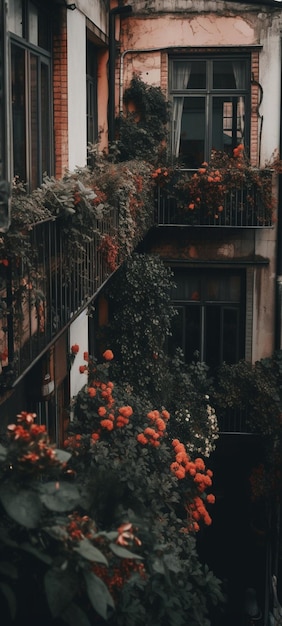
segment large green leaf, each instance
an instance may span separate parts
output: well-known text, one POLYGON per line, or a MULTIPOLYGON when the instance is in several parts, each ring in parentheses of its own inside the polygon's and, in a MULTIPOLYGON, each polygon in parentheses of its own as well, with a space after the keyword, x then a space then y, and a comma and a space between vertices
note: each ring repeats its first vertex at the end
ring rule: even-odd
POLYGON ((89 540, 87 539, 83 539, 83 540, 79 542, 78 546, 73 549, 86 559, 92 561, 104 564, 104 565, 108 565, 108 562, 104 555, 100 550, 93 546, 89 540))
POLYGON ((48 509, 52 511, 63 512, 71 510, 78 505, 80 499, 80 495, 78 489, 73 485, 66 482, 49 482, 41 486, 41 494, 40 496, 41 500, 48 509))
POLYGON ((23 542, 25 543, 20 544, 20 548, 26 552, 30 553, 31 554, 48 565, 52 565, 52 557, 47 554, 36 548, 27 542, 23 542))
POLYGON ((87 616, 82 609, 72 602, 62 614, 61 617, 69 626, 91 626, 90 622, 87 616))
POLYGON ((114 610, 114 602, 112 597, 109 592, 108 588, 102 580, 91 572, 84 572, 84 576, 86 584, 89 599, 93 607, 98 614, 106 620, 111 616, 114 610))
POLYGON ((53 617, 57 617, 65 611, 72 601, 79 588, 79 581, 77 576, 74 572, 69 570, 65 571, 56 569, 49 569, 45 575, 44 580, 44 586, 49 607, 53 617))
POLYGON ((126 558, 139 560, 143 560, 143 557, 132 552, 125 548, 114 543, 110 543, 109 547, 115 555, 121 558, 126 558))
MULTIPOLYGON (((16 597, 13 591, 9 586, 4 583, 0 583, 0 593, 2 593, 6 600, 9 608, 10 614, 13 620, 14 620, 16 614, 17 602, 16 597)), ((3 606, 2 609, 3 611, 3 606)))
POLYGON ((0 462, 1 462, 5 461, 7 454, 7 450, 1 443, 0 446, 0 462))
POLYGON ((29 528, 34 528, 38 526, 42 508, 40 500, 37 494, 31 490, 23 489, 19 491, 6 485, 0 489, 0 499, 5 510, 11 518, 20 524, 29 528))
POLYGON ((56 448, 55 450, 56 456, 61 463, 67 463, 70 458, 71 458, 71 454, 65 450, 59 449, 56 448))
POLYGON ((0 561, 0 574, 4 574, 3 575, 12 579, 15 580, 18 578, 18 570, 16 566, 12 563, 5 561, 0 561))

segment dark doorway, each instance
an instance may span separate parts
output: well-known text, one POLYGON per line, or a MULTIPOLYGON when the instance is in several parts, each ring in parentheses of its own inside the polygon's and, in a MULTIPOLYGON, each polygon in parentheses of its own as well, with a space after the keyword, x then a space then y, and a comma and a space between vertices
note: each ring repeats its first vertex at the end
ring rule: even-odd
POLYGON ((201 560, 209 565, 210 569, 222 580, 227 600, 222 616, 217 616, 211 626, 244 626, 244 606, 246 590, 251 587, 255 589, 260 608, 263 613, 265 589, 266 511, 253 502, 251 495, 250 482, 249 478, 252 469, 260 463, 262 459, 263 451, 260 438, 253 435, 235 435, 221 435, 216 450, 208 461, 208 466, 214 471, 213 482, 213 491, 216 497, 216 501, 211 512, 212 520, 212 525, 199 532, 198 539, 198 547, 201 560))

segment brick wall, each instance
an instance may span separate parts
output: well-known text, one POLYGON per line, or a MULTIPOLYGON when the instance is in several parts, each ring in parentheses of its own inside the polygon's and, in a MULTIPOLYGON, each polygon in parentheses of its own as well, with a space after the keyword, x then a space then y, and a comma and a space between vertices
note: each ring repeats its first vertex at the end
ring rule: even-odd
POLYGON ((56 19, 54 21, 53 44, 53 95, 54 107, 53 111, 54 119, 54 146, 55 162, 54 166, 55 172, 55 176, 59 178, 63 175, 66 168, 68 168, 68 94, 67 71, 67 22, 66 9, 62 8, 58 8, 56 19))

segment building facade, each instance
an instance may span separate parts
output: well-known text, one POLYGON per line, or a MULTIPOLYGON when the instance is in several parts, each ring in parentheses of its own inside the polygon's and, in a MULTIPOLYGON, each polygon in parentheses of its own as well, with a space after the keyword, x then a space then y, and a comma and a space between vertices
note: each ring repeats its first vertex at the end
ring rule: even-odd
MULTIPOLYGON (((1 36, 0 71, 0 234, 9 228, 9 188, 14 180, 26 181, 28 192, 40 186, 45 176, 58 178, 87 164, 87 146, 98 142, 101 152, 115 139, 115 118, 127 114, 123 95, 135 75, 151 86, 160 87, 171 107, 168 132, 167 169, 179 176, 206 175, 207 190, 213 190, 212 209, 196 196, 180 209, 174 194, 160 186, 153 209, 155 224, 144 238, 140 250, 158 254, 173 271, 177 287, 172 297, 179 312, 173 331, 173 342, 181 347, 188 362, 196 353, 213 368, 224 362, 234 363, 243 358, 252 363, 282 348, 282 182, 273 165, 281 149, 281 60, 282 4, 277 0, 240 1, 227 0, 79 0, 0 0, 1 36), (223 190, 221 166, 209 170, 214 152, 238 158, 237 175, 245 154, 251 179, 247 185, 234 185, 233 169, 227 186, 223 190)), ((103 287, 109 275, 94 237, 75 263, 83 272, 69 268, 57 219, 31 228, 30 247, 37 251, 36 296, 31 308, 29 267, 12 265, 9 258, 0 259, 0 429, 3 434, 9 421, 21 410, 33 410, 47 426, 52 438, 61 444, 64 434, 64 420, 68 419, 70 402, 87 379, 79 370, 85 352, 92 348, 93 325, 87 311, 94 302, 105 322, 106 312, 103 287), (20 287, 21 332, 13 311, 17 279, 20 287), (75 368, 69 364, 75 354, 75 368)), ((233 438, 221 438, 215 464, 219 466, 222 478, 229 477, 229 484, 219 483, 219 509, 230 488, 237 492, 235 502, 225 502, 209 546, 217 553, 218 573, 238 583, 249 536, 238 517, 244 516, 246 475, 259 450, 253 439, 247 438, 235 424, 233 438), (230 478, 230 456, 240 459, 242 471, 230 478), (238 540, 231 543, 235 553, 231 556, 230 539, 219 525, 225 523, 238 540), (218 560, 222 540, 225 544, 222 562, 218 560)), ((259 562, 253 560, 251 572, 259 571, 258 584, 267 613, 265 549, 259 562)), ((115 214, 104 227, 106 232, 117 227, 115 214)), ((235 582, 236 593, 243 592, 235 582)))
MULTIPOLYGON (((50 2, 23 0, 1 0, 1 191, 2 209, 0 228, 3 233, 7 232, 10 222, 9 210, 11 185, 18 181, 24 181, 28 193, 40 186, 45 177, 59 179, 67 172, 86 165, 88 156, 87 147, 100 140, 101 151, 108 143, 108 82, 107 69, 109 42, 109 2, 105 0, 84 0, 74 3, 56 0, 50 2)), ((97 250, 97 243, 93 240, 82 258, 77 258, 77 266, 84 267, 84 276, 72 273, 67 282, 64 278, 68 271, 68 260, 63 255, 60 228, 53 220, 32 230, 29 245, 38 252, 39 266, 32 283, 37 293, 42 292, 45 298, 32 307, 25 296, 20 305, 24 321, 18 333, 14 305, 16 269, 8 259, 1 260, 1 317, 0 321, 1 381, 1 398, 0 403, 1 431, 5 432, 6 425, 19 410, 35 410, 42 422, 47 424, 53 437, 59 442, 63 436, 63 418, 72 398, 86 380, 86 374, 79 375, 79 366, 83 362, 83 353, 88 350, 88 325, 87 306, 106 278, 106 270, 97 250), (75 368, 70 368, 71 345, 79 345, 75 368)), ((22 266, 22 286, 31 285, 29 268, 22 266)))

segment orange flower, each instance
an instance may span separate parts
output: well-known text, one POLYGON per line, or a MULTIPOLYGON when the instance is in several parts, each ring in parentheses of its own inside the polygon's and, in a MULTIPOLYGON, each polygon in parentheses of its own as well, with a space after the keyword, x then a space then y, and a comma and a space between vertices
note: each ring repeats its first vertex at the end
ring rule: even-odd
POLYGON ((72 354, 77 354, 79 351, 79 346, 78 344, 74 344, 71 346, 71 350, 72 354))
POLYGON ((208 494, 206 499, 209 504, 214 504, 215 502, 215 498, 214 494, 208 494))
POLYGON ((94 432, 93 434, 92 432, 91 438, 93 442, 94 440, 94 442, 99 440, 100 437, 98 433, 94 432))
POLYGON ((79 368, 79 372, 81 373, 85 373, 86 369, 87 371, 87 366, 85 365, 80 365, 79 368))
POLYGON ((89 358, 89 354, 86 350, 83 355, 83 359, 88 362, 89 358))
POLYGON ((113 422, 109 419, 103 419, 105 420, 101 420, 100 425, 101 423, 101 426, 109 431, 113 430, 114 424, 113 426, 113 422))
POLYGON ((198 470, 204 471, 205 469, 205 464, 202 458, 196 458, 195 461, 195 465, 198 470))
POLYGON ((101 418, 102 417, 107 414, 105 413, 107 412, 105 407, 104 406, 100 406, 98 409, 98 414, 101 418))
POLYGON ((170 414, 167 410, 163 410, 161 414, 162 414, 162 417, 166 420, 168 420, 170 418, 170 414))
POLYGON ((139 433, 141 434, 138 434, 136 438, 138 442, 142 444, 142 445, 146 445, 148 442, 148 440, 143 433, 139 433))
POLYGON ((185 478, 185 470, 183 466, 179 466, 177 470, 175 472, 174 470, 174 474, 178 477, 176 478, 181 479, 185 478))
POLYGON ((122 416, 126 418, 130 417, 133 413, 133 411, 132 407, 128 405, 128 406, 121 407, 119 408, 119 412, 122 416))
POLYGON ((114 356, 113 352, 109 349, 107 349, 103 354, 103 358, 108 361, 112 360, 114 357, 114 356))
POLYGON ((94 397, 96 396, 96 389, 93 387, 89 387, 88 390, 88 395, 93 398, 94 397))

